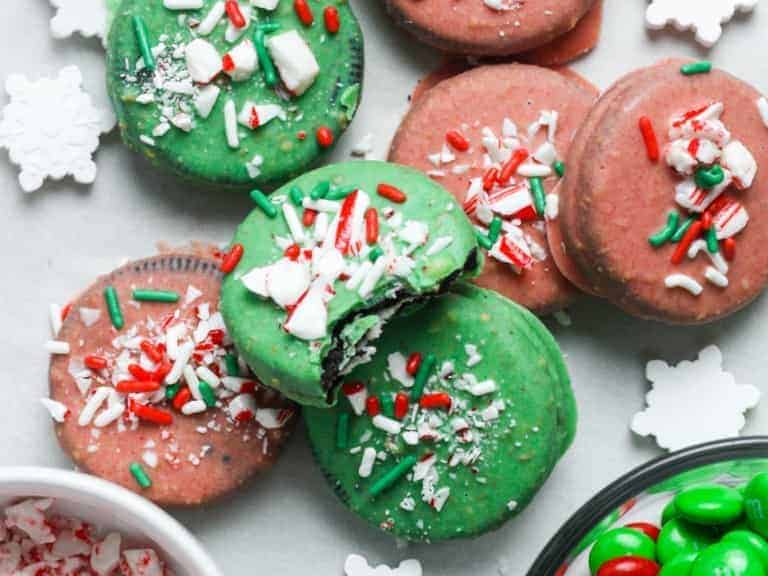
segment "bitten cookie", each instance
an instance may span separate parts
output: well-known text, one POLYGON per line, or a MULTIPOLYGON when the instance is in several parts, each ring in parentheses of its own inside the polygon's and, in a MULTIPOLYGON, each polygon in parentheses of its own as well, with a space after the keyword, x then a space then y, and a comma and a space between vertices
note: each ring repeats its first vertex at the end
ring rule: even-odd
POLYGON ((260 186, 273 187, 309 169, 335 142, 355 115, 361 93, 363 66, 363 42, 360 27, 347 1, 331 0, 323 3, 283 0, 238 3, 233 0, 201 0, 197 2, 148 2, 141 0, 123 0, 109 32, 108 61, 108 84, 124 141, 157 166, 170 169, 182 177, 203 185, 234 188, 260 186))
POLYGON ((368 361, 374 352, 382 325, 407 305, 437 294, 462 275, 476 273, 479 255, 474 230, 457 202, 448 192, 416 170, 388 163, 359 161, 324 167, 297 179, 269 196, 255 195, 259 205, 237 230, 231 252, 237 263, 223 283, 222 313, 238 350, 262 381, 300 403, 323 406, 335 403, 338 381, 357 365, 368 361))
POLYGON ((221 274, 215 261, 176 253, 132 262, 101 278, 69 305, 57 342, 67 348, 52 358, 50 369, 50 399, 45 402, 56 422, 56 434, 61 445, 81 469, 127 487, 162 505, 197 505, 230 493, 258 472, 271 468, 293 428, 295 407, 277 393, 262 386, 238 357, 218 311, 221 274))
POLYGON ((632 314, 668 322, 690 324, 708 322, 727 315, 750 303, 763 289, 768 279, 768 256, 762 248, 768 236, 768 228, 762 223, 768 209, 763 172, 768 166, 766 114, 768 104, 754 88, 705 62, 669 61, 629 75, 603 97, 576 138, 571 154, 570 169, 560 190, 560 229, 564 252, 557 256, 594 292, 605 297, 632 314))
POLYGON ((497 527, 520 512, 530 502, 574 437, 577 412, 567 372, 555 341, 539 321, 523 308, 491 291, 459 283, 448 292, 412 314, 398 317, 385 327, 374 360, 349 374, 342 389, 344 398, 332 411, 313 408, 305 410, 308 433, 318 462, 334 490, 348 508, 382 530, 407 540, 430 541, 475 536, 497 527))
POLYGON ((403 121, 393 141, 389 157, 391 161, 416 167, 450 190, 478 228, 481 244, 488 250, 484 268, 476 283, 495 290, 537 313, 548 313, 566 306, 577 292, 558 270, 548 252, 545 228, 546 217, 556 217, 556 203, 547 210, 547 198, 566 168, 565 162, 572 138, 598 96, 597 89, 573 73, 564 74, 538 67, 515 64, 481 66, 441 82, 421 95, 403 121))

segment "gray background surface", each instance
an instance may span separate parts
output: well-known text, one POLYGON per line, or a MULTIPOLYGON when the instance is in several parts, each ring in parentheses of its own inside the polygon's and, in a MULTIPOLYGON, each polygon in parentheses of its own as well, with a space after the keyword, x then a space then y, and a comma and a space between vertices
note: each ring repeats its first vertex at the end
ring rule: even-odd
MULTIPOLYGON (((346 555, 353 552, 393 564, 407 556, 421 559, 427 575, 522 575, 542 546, 567 517, 599 488, 634 466, 660 453, 651 442, 634 438, 627 428, 633 413, 643 407, 645 361, 659 357, 673 362, 692 357, 707 344, 716 343, 723 349, 726 368, 742 383, 751 383, 768 392, 764 377, 768 354, 765 322, 768 317, 768 301, 764 298, 727 321, 701 328, 670 328, 634 320, 601 303, 587 300, 572 309, 574 324, 569 328, 553 327, 568 360, 582 414, 578 439, 535 501, 520 517, 495 533, 473 541, 398 548, 394 540, 370 528, 341 508, 312 462, 301 429, 274 471, 224 503, 196 511, 179 512, 175 515, 200 537, 227 575, 280 574, 285 576, 340 575, 346 555)), ((0 258, 3 282, 0 294, 0 383, 4 392, 0 414, 0 465, 33 465, 72 466, 55 443, 48 416, 37 401, 47 390, 47 356, 42 344, 48 337, 47 305, 63 301, 124 259, 151 255, 158 239, 180 244, 192 239, 225 242, 250 208, 249 200, 224 193, 194 191, 153 170, 123 147, 114 133, 104 138, 97 158, 100 172, 95 185, 86 188, 67 181, 51 184, 35 194, 23 195, 16 182, 16 169, 2 158, 0 165, 0 258)), ((574 67, 603 88, 629 70, 668 56, 709 56, 719 65, 768 91, 768 5, 729 25, 720 44, 712 52, 701 51, 688 35, 646 33, 642 19, 646 0, 607 0, 604 34, 599 49, 574 67)), ((378 0, 352 0, 366 33, 367 71, 364 101, 352 128, 335 152, 334 160, 348 159, 348 149, 367 132, 374 133, 377 156, 382 158, 416 80, 439 60, 436 54, 391 26, 378 0)), ((96 40, 55 41, 48 36, 48 18, 54 13, 45 0, 5 0, 0 17, 0 78, 17 71, 33 77, 53 73, 66 64, 80 65, 88 90, 103 99, 103 51, 96 40)), ((752 412, 746 432, 768 433, 768 406, 752 412)))

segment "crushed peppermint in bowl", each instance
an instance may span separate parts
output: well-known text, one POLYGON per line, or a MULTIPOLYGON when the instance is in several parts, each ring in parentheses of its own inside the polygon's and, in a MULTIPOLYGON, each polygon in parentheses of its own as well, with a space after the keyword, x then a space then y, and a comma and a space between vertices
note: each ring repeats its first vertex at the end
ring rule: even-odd
POLYGON ((84 574, 100 576, 218 576, 222 574, 200 544, 182 525, 155 505, 123 488, 100 479, 75 472, 42 467, 7 467, 0 470, 0 574, 44 575, 53 574, 84 574))

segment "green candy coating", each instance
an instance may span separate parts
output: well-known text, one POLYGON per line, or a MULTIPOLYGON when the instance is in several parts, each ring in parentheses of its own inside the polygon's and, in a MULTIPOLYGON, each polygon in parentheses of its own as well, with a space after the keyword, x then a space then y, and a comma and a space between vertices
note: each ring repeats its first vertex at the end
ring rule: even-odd
POLYGON ((657 544, 657 557, 661 563, 665 564, 681 554, 685 554, 699 551, 714 543, 716 539, 712 533, 705 528, 691 524, 679 518, 674 518, 666 523, 660 532, 657 544))
POLYGON ((615 558, 630 556, 642 557, 652 560, 656 560, 656 545, 650 537, 640 531, 629 528, 617 528, 604 533, 595 543, 590 553, 589 564, 592 574, 596 574, 604 563, 615 558))
POLYGON ((700 553, 693 565, 690 576, 767 576, 761 560, 756 553, 737 542, 721 542, 707 548, 700 553))
POLYGON ((748 483, 744 493, 745 506, 748 522, 750 527, 764 537, 768 538, 768 473, 762 473, 757 475, 748 483))
POLYGON ((664 508, 662 512, 662 525, 664 525, 673 519, 679 517, 680 515, 675 505, 675 499, 671 499, 664 508))
POLYGON ((747 530, 735 530, 726 534, 721 540, 725 542, 735 542, 740 544, 746 548, 750 549, 760 557, 762 561, 764 569, 768 570, 768 542, 757 533, 747 530))
POLYGON ((682 554, 677 556, 670 561, 664 564, 658 575, 659 576, 690 576, 693 565, 698 556, 697 552, 692 553, 682 554))
POLYGON ((724 525, 738 520, 744 512, 744 499, 738 490, 727 486, 716 484, 707 484, 686 488, 675 497, 675 507, 682 517, 697 524, 711 526, 724 525))
POLYGON ((286 99, 284 88, 268 86, 264 65, 260 65, 248 80, 234 82, 225 74, 220 74, 211 82, 222 90, 207 119, 196 113, 193 94, 160 88, 154 92, 155 102, 141 103, 136 99, 153 81, 149 72, 135 69, 141 53, 133 29, 133 16, 141 17, 146 24, 151 46, 159 46, 161 36, 168 49, 156 58, 159 73, 172 80, 181 79, 186 67, 183 52, 185 46, 196 37, 192 24, 203 19, 218 0, 205 0, 200 10, 169 10, 158 0, 124 0, 115 11, 108 39, 107 62, 107 83, 124 142, 158 167, 165 168, 190 181, 218 188, 246 189, 254 187, 271 188, 311 168, 327 151, 315 138, 316 130, 322 126, 329 128, 336 142, 354 116, 361 93, 364 54, 361 29, 348 0, 332 0, 313 6, 316 22, 308 28, 299 21, 291 0, 280 1, 273 12, 252 8, 252 20, 240 39, 233 43, 225 41, 226 15, 212 32, 203 38, 214 46, 221 57, 245 39, 255 40, 259 24, 271 23, 281 25, 276 34, 295 31, 307 42, 321 70, 314 82, 303 94, 286 99), (227 143, 224 115, 225 102, 232 98, 239 113, 247 102, 281 105, 287 116, 285 121, 278 118, 253 130, 238 124, 239 148, 230 148, 227 143), (161 108, 169 103, 175 112, 182 110, 193 115, 193 128, 187 131, 173 127, 163 135, 152 135, 161 123, 161 108), (322 22, 322 8, 332 4, 338 11, 341 25, 337 34, 328 34, 322 22), (182 58, 172 58, 177 48, 182 54, 182 58), (263 159, 260 165, 252 161, 259 156, 263 159))
MULTIPOLYGON (((329 182, 338 187, 353 185, 368 194, 371 206, 381 214, 394 209, 405 222, 411 220, 427 224, 430 240, 410 254, 415 264, 409 274, 404 276, 383 275, 369 295, 363 298, 356 289, 348 289, 345 282, 339 280, 334 283, 335 295, 327 304, 327 336, 310 342, 291 335, 282 328, 288 315, 270 300, 260 298, 246 288, 240 277, 255 268, 270 265, 281 259, 284 251, 275 241, 276 237, 288 238, 292 235, 282 213, 270 220, 261 209, 254 210, 238 228, 233 243, 243 244, 244 254, 234 272, 227 275, 222 286, 222 315, 240 354, 264 383, 300 403, 325 407, 336 402, 335 386, 339 379, 327 368, 326 360, 333 354, 350 357, 356 346, 363 342, 371 329, 381 325, 377 309, 401 303, 407 299, 434 296, 463 274, 474 274, 480 264, 474 228, 451 194, 417 170, 382 162, 356 161, 337 165, 330 165, 306 174, 273 193, 272 201, 294 206, 288 196, 293 185, 305 191, 314 189, 318 183, 329 182), (408 196, 403 204, 395 204, 375 192, 380 182, 396 186, 408 196), (426 255, 434 239, 449 235, 453 241, 437 254, 426 255)), ((390 232, 389 224, 381 217, 381 237, 390 232)), ((357 261, 367 260, 366 256, 359 255, 357 261)))
POLYGON ((555 341, 539 320, 526 310, 494 292, 459 282, 446 293, 408 314, 401 314, 388 323, 376 344, 378 351, 370 363, 355 368, 346 381, 365 383, 368 398, 408 390, 388 374, 388 356, 398 352, 406 357, 411 353, 434 354, 437 362, 433 378, 426 386, 425 395, 439 391, 450 395, 454 407, 451 413, 421 409, 419 418, 439 417, 441 440, 407 444, 401 433, 393 436, 374 426, 368 414, 351 417, 349 450, 339 451, 335 446, 336 413, 352 411, 345 397, 333 409, 305 408, 304 414, 310 442, 317 461, 333 490, 346 506, 374 526, 410 541, 433 541, 474 536, 495 528, 522 510, 534 496, 572 440, 575 432, 576 408, 565 365, 555 341), (372 498, 369 491, 411 455, 420 459, 434 452, 438 477, 435 488, 447 487, 451 492, 440 512, 421 499, 422 482, 401 477, 372 498), (458 416, 471 422, 481 410, 500 399, 505 407, 481 429, 471 426, 471 443, 458 443, 451 421, 458 416), (480 381, 493 379, 498 389, 489 395, 477 396, 458 386, 460 380, 438 375, 447 360, 453 362, 456 375, 471 373, 480 381), (369 478, 360 476, 361 447, 386 452, 387 459, 376 462, 369 478), (456 449, 469 450, 478 445, 483 456, 472 465, 447 466, 456 449), (465 344, 476 344, 484 360, 468 367, 465 344), (411 511, 400 506, 409 500, 411 511))

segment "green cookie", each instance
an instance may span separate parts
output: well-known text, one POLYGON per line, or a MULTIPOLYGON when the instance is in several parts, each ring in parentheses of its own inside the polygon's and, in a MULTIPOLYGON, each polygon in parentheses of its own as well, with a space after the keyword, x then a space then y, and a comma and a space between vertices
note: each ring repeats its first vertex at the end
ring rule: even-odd
POLYGON ((226 3, 222 0, 202 0, 202 9, 170 10, 159 0, 123 0, 114 16, 108 39, 108 86, 124 141, 159 167, 168 168, 190 181, 219 188, 273 187, 308 170, 348 126, 356 111, 361 91, 363 68, 363 41, 358 22, 346 0, 307 3, 315 21, 308 27, 300 20, 292 0, 279 0, 273 11, 252 7, 250 2, 240 0, 240 16, 248 20, 245 27, 235 28, 226 12, 217 20, 226 3), (154 49, 155 71, 138 66, 142 55, 136 29, 143 26, 154 49), (323 20, 328 8, 338 14, 339 30, 331 34, 323 20), (239 118, 231 138, 226 128, 233 111, 239 118), (228 33, 239 30, 241 35, 228 37, 228 33), (324 136, 316 136, 322 127, 324 136))
POLYGON ((412 541, 434 541, 477 535, 495 528, 521 511, 530 501, 572 441, 576 423, 576 409, 568 375, 558 347, 543 325, 530 312, 493 292, 459 282, 445 294, 409 314, 403 314, 385 326, 374 360, 350 373, 343 388, 345 397, 333 410, 310 408, 304 410, 308 433, 317 460, 333 489, 348 508, 382 530, 412 541), (416 352, 423 358, 414 378, 402 366, 416 352), (428 379, 422 392, 418 388, 426 375, 428 379), (432 370, 423 371, 433 358, 432 370))
POLYGON ((367 360, 375 349, 371 344, 384 321, 404 306, 438 293, 463 274, 475 274, 480 263, 475 230, 451 195, 420 172, 390 163, 361 161, 328 166, 305 175, 275 192, 270 199, 257 195, 262 208, 255 209, 238 230, 233 242, 244 247, 244 255, 235 271, 225 279, 222 291, 222 312, 231 335, 240 352, 262 381, 300 403, 321 406, 336 403, 335 388, 344 372, 367 360), (302 204, 319 209, 310 227, 302 204), (369 242, 368 229, 373 223, 378 230, 375 241, 369 242), (288 221, 294 222, 294 231, 289 230, 288 221))

